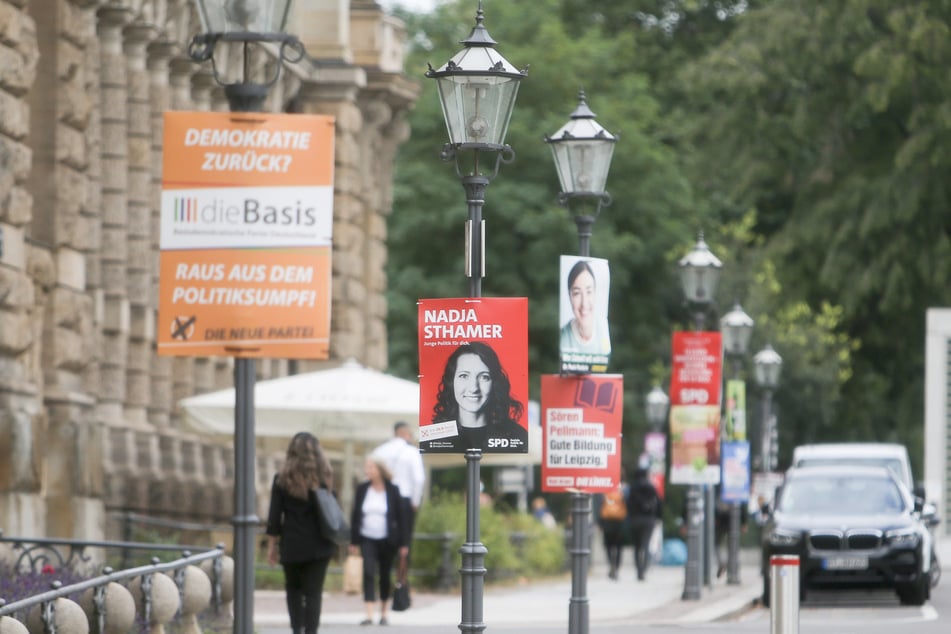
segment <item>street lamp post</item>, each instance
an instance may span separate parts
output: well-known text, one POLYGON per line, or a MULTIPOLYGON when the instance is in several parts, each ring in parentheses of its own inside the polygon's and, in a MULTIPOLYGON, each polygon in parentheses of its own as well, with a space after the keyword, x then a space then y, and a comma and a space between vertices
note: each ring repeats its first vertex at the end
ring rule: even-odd
POLYGON ((647 395, 645 401, 646 418, 654 438, 649 444, 645 435, 645 449, 649 460, 648 469, 653 482, 655 478, 659 478, 662 483, 666 470, 666 454, 667 446, 665 428, 668 421, 668 415, 670 399, 659 385, 655 385, 647 395))
MULTIPOLYGON (((747 351, 754 324, 753 319, 745 312, 737 300, 732 310, 721 319, 720 324, 725 352, 732 360, 734 380, 740 380, 740 366, 747 351)), ((740 502, 733 502, 730 507, 728 546, 727 579, 728 584, 735 585, 740 583, 739 566, 740 508, 740 502)), ((735 429, 730 429, 725 439, 730 441, 736 440, 735 429)))
MULTIPOLYGON (((269 88, 278 80, 284 62, 294 63, 303 58, 304 48, 297 38, 284 32, 292 0, 195 0, 203 31, 191 40, 188 50, 190 57, 198 63, 211 61, 216 82, 223 86, 231 112, 262 111, 269 88), (252 81, 250 60, 251 46, 265 42, 278 44, 280 57, 271 76, 260 82, 252 81), (241 79, 230 82, 223 79, 215 62, 215 49, 220 42, 240 44, 242 48, 241 79)), ((255 362, 253 358, 243 357, 237 351, 234 365, 235 403, 234 476, 234 629, 235 634, 252 634, 254 617, 254 590, 255 532, 260 521, 256 514, 255 465, 255 414, 254 410, 255 362)))
MULTIPOLYGON (((579 240, 579 256, 590 257, 590 239, 593 225, 603 205, 610 204, 610 196, 604 189, 617 138, 595 121, 595 115, 587 105, 584 90, 579 93, 579 102, 569 121, 550 137, 544 138, 551 148, 561 187, 558 201, 573 213, 579 240), (595 201, 593 213, 583 203, 595 201), (572 211, 573 201, 576 205, 572 211)), ((589 606, 586 591, 587 572, 590 555, 590 527, 591 497, 589 492, 577 491, 572 494, 572 544, 571 548, 572 594, 569 606, 569 634, 587 634, 589 627, 589 606)))
POLYGON ((754 356, 754 374, 757 385, 763 390, 763 398, 762 417, 760 429, 760 462, 763 473, 767 473, 775 470, 778 466, 778 443, 775 438, 778 433, 776 421, 772 411, 772 394, 778 386, 782 365, 782 357, 768 344, 754 356))
MULTIPOLYGON (((468 216, 465 228, 465 273, 468 280, 470 298, 482 297, 481 282, 484 272, 484 223, 482 215, 486 189, 502 163, 514 161, 514 151, 504 141, 520 82, 528 72, 518 70, 495 50, 495 44, 484 25, 484 14, 480 0, 475 24, 467 39, 461 42, 465 47, 438 69, 429 68, 425 77, 436 80, 439 97, 450 140, 442 149, 442 160, 453 162, 466 194, 468 216), (487 158, 485 166, 481 160, 484 154, 487 158)), ((479 634, 484 630, 483 603, 486 547, 480 542, 480 473, 481 449, 469 448, 466 452, 466 541, 459 550, 462 556, 461 576, 462 592, 460 631, 479 634)))
MULTIPOLYGON (((687 539, 688 557, 685 569, 685 583, 682 598, 686 600, 700 599, 704 574, 706 570, 707 583, 709 583, 709 552, 712 545, 712 513, 705 511, 704 497, 707 497, 707 507, 712 494, 704 495, 699 485, 689 485, 687 495, 687 539), (705 535, 709 544, 704 548, 705 535)), ((688 302, 695 306, 694 321, 696 331, 703 331, 707 309, 712 302, 723 264, 710 250, 700 233, 696 244, 690 252, 679 261, 683 291, 688 302)))
POLYGON ((660 432, 667 419, 667 415, 670 399, 658 384, 648 394, 646 398, 646 416, 649 424, 654 432, 660 432))
POLYGON ((604 189, 617 138, 598 123, 587 103, 583 89, 579 94, 579 102, 569 121, 554 134, 544 139, 550 145, 561 187, 558 201, 573 213, 579 240, 579 255, 586 257, 590 255, 590 238, 593 225, 602 207, 610 204, 611 197, 604 189), (583 203, 595 201, 593 214, 582 204, 572 211, 572 203, 583 203))

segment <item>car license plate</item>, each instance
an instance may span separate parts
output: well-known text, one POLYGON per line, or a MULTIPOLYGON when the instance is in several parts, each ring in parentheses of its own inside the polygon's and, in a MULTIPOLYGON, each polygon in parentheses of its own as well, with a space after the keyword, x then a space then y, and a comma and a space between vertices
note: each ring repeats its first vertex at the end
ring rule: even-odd
POLYGON ((868 568, 868 558, 856 556, 842 556, 840 557, 832 557, 823 559, 823 568, 827 570, 864 570, 868 568))

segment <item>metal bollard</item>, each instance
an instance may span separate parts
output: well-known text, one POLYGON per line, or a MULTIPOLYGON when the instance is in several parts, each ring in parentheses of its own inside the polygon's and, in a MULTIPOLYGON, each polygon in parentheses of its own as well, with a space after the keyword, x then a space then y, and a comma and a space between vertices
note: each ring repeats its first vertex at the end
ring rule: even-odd
POLYGON ((799 634, 799 614, 800 580, 799 557, 795 555, 775 555, 770 558, 770 607, 770 634, 799 634))

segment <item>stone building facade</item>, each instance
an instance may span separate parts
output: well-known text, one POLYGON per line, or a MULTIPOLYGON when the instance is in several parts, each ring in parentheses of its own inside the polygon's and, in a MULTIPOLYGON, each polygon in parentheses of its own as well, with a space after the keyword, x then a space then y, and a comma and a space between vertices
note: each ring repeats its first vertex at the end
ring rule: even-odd
MULTIPOLYGON (((233 386, 232 358, 159 357, 155 354, 162 121, 165 110, 229 110, 209 64, 198 65, 187 56, 187 44, 200 27, 192 0, 0 0, 0 529, 8 535, 49 536, 83 539, 114 538, 108 520, 112 511, 130 511, 201 521, 227 521, 232 513, 233 448, 185 429, 176 404, 185 396, 233 386)), ((403 116, 418 97, 418 84, 403 76, 403 25, 370 0, 296 0, 289 27, 307 47, 305 60, 287 67, 269 93, 267 110, 334 115, 336 132, 331 359, 355 358, 373 368, 386 368, 385 242, 395 153, 409 131, 403 116)), ((316 361, 258 360, 259 380, 321 367, 316 361)), ((278 456, 258 453, 258 500, 265 500, 278 456)), ((274 55, 263 49, 254 58, 254 72, 273 71, 274 55)))

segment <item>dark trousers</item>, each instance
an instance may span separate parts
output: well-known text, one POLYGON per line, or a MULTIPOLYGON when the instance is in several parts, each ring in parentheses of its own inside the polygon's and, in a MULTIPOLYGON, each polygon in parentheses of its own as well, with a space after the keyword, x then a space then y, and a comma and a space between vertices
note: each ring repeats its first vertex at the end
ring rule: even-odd
POLYGON ((286 598, 291 627, 293 634, 316 634, 320 621, 322 591, 330 559, 326 558, 304 562, 284 563, 286 598))
POLYGON ((625 522, 622 520, 606 520, 602 519, 601 524, 603 541, 610 573, 616 573, 620 567, 621 561, 622 551, 624 543, 624 526, 625 522))
POLYGON ((365 602, 372 602, 376 600, 376 582, 378 577, 379 593, 380 601, 387 601, 391 595, 392 582, 391 575, 397 548, 385 539, 375 540, 361 537, 360 548, 363 559, 363 593, 365 602))
POLYGON ((631 530, 632 540, 634 547, 635 563, 638 579, 644 579, 649 565, 649 549, 650 541, 655 525, 653 518, 638 518, 631 521, 631 530))

